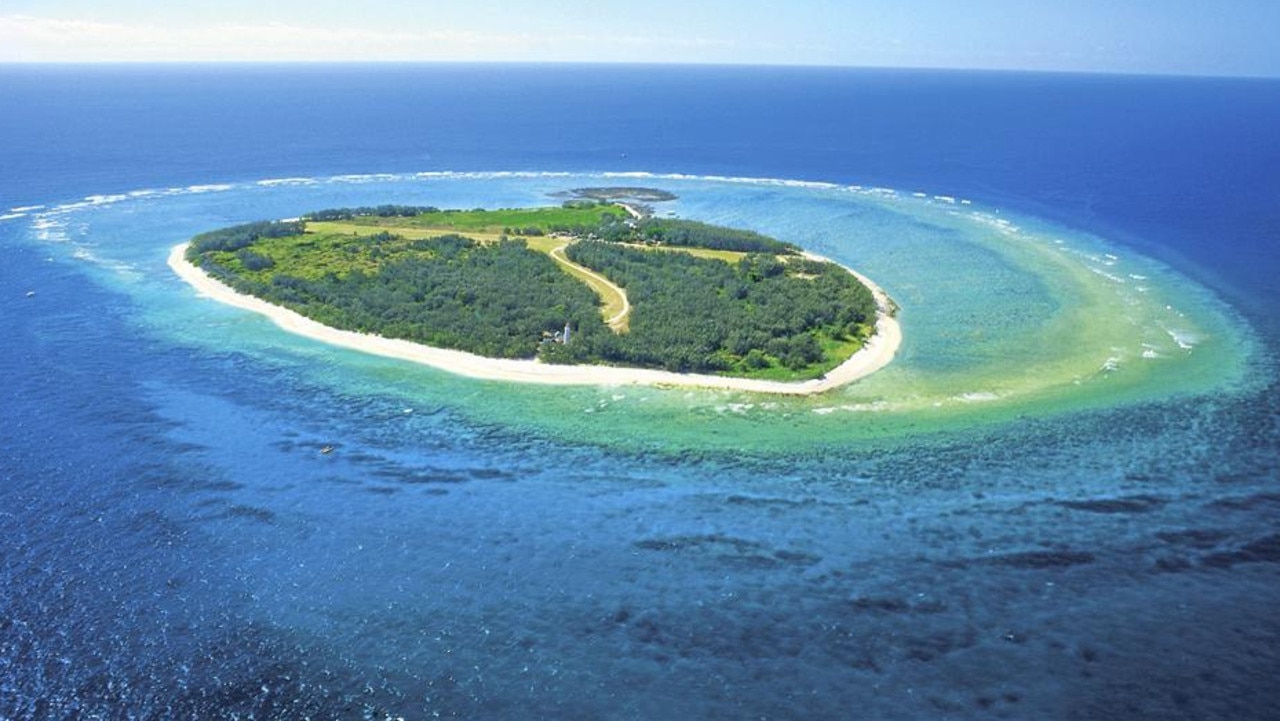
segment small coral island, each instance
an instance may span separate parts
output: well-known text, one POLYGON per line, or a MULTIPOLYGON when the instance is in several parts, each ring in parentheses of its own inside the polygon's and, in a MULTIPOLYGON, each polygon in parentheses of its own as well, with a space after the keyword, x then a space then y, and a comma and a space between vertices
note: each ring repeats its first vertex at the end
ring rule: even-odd
POLYGON ((884 339, 892 304, 866 281, 844 267, 802 252, 799 247, 755 232, 654 215, 640 202, 672 200, 666 192, 637 188, 576 189, 560 206, 491 210, 458 210, 392 205, 318 211, 293 220, 250 223, 197 235, 173 260, 234 291, 288 310, 330 328, 496 359, 536 361, 538 365, 607 366, 770 382, 780 386, 815 381, 850 362, 873 338, 881 344, 879 356, 859 376, 888 362, 897 344, 895 323, 884 339))

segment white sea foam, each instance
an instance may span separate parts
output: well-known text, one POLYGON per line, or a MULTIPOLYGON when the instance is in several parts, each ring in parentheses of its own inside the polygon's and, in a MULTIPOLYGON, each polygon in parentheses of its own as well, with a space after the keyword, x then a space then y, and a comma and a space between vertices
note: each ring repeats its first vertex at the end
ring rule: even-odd
POLYGON ((1143 281, 1148 279, 1148 277, 1144 275, 1138 274, 1134 274, 1130 273, 1128 277, 1134 280, 1143 281))
POLYGON ((127 200, 130 196, 123 194, 110 194, 108 195, 91 195, 86 197, 85 201, 92 205, 105 205, 127 200))
MULTIPOLYGON (((881 188, 865 189, 859 185, 845 186, 832 182, 749 176, 704 175, 680 173, 656 173, 648 171, 610 171, 595 173, 574 173, 561 171, 423 171, 414 173, 412 177, 423 179, 442 178, 461 178, 490 179, 513 178, 555 178, 593 175, 605 178, 640 179, 682 181, 705 181, 742 184, 831 190, 844 189, 859 192, 874 192, 879 194, 896 195, 896 190, 881 188)), ((406 177, 392 174, 335 175, 327 180, 341 182, 368 182, 399 179, 406 177)))
POLYGON ((1021 235, 1021 229, 1010 221, 982 211, 971 211, 967 217, 976 222, 987 226, 1008 237, 1015 237, 1021 235))
POLYGON ((9 214, 0 215, 0 221, 11 220, 26 217, 26 213, 7 213, 9 214))
POLYGON ((18 213, 25 213, 43 209, 47 206, 43 205, 32 205, 30 206, 20 206, 11 208, 9 212, 18 213))
POLYGON ((313 185, 320 182, 314 178, 306 177, 289 177, 287 178, 275 178, 256 181, 256 185, 265 187, 288 186, 294 186, 313 185))
POLYGON ((1111 356, 1106 359, 1102 365, 1101 370, 1105 372, 1113 372, 1118 370, 1123 359, 1121 356, 1111 356))
POLYGON ((159 194, 174 194, 169 191, 163 191, 152 189, 138 189, 124 193, 102 194, 94 194, 86 196, 80 201, 55 205, 51 207, 43 205, 29 206, 23 209, 14 208, 14 212, 43 209, 42 215, 54 215, 70 213, 86 209, 112 205, 122 202, 159 194))
POLYGON ((47 210, 44 214, 48 216, 65 214, 91 207, 93 207, 93 203, 89 201, 82 201, 82 202, 59 204, 47 210))
POLYGON ((403 177, 392 174, 348 174, 329 177, 328 182, 337 183, 358 184, 399 180, 403 177))
POLYGON ((877 412, 889 409, 890 405, 884 401, 876 401, 867 403, 844 404, 837 406, 825 406, 812 409, 813 413, 819 415, 828 415, 835 412, 860 413, 877 412))
POLYGON ((227 191, 233 189, 235 186, 231 184, 205 184, 201 185, 194 185, 188 186, 184 189, 186 193, 196 194, 227 191))
POLYGON ((652 173, 641 171, 626 171, 624 172, 607 172, 603 174, 603 177, 636 178, 642 178, 657 177, 652 173))
POLYGON ((680 180, 695 180, 753 185, 776 186, 814 189, 837 189, 842 186, 830 182, 761 177, 709 175, 694 175, 678 173, 657 174, 639 171, 628 171, 624 172, 606 172, 601 174, 602 177, 617 178, 634 178, 680 180))
POLYGON ((124 262, 102 258, 88 248, 82 246, 75 249, 72 254, 73 258, 99 266, 110 270, 125 278, 136 280, 143 276, 134 267, 124 262))
POLYGON ((1201 342, 1201 338, 1193 332, 1174 328, 1164 327, 1165 331, 1174 342, 1183 350, 1192 350, 1201 342))
POLYGON ((964 403, 987 402, 1000 399, 997 393, 989 392, 967 392, 954 397, 954 399, 964 403))
POLYGON ((917 198, 926 198, 929 196, 926 193, 917 191, 918 192, 912 192, 910 196, 917 198))
POLYGON ((808 181, 792 180, 785 183, 790 187, 830 190, 840 188, 838 184, 820 181, 808 181))
POLYGON ((939 201, 950 204, 956 204, 957 199, 951 196, 939 195, 934 195, 933 198, 939 201))
POLYGON ((43 215, 36 218, 32 225, 37 240, 44 242, 65 242, 69 240, 66 228, 66 222, 47 215, 43 215))
POLYGON ((1123 285, 1127 284, 1126 279, 1097 267, 1089 267, 1090 271, 1117 284, 1123 285))
POLYGON ((420 171, 410 174, 365 174, 332 176, 323 180, 343 182, 370 182, 387 180, 432 179, 475 179, 479 180, 513 178, 527 178, 531 179, 542 178, 569 177, 576 174, 560 171, 420 171))
MULTIPOLYGON (((444 177, 455 179, 493 179, 558 177, 567 176, 569 173, 556 173, 545 171, 426 171, 417 173, 413 177, 421 178, 444 177)), ((377 174, 366 176, 345 176, 352 177, 370 178, 376 180, 392 179, 397 180, 406 178, 406 176, 391 174, 377 174)))
POLYGON ((86 196, 82 201, 60 204, 52 207, 45 211, 45 215, 63 214, 94 207, 109 205, 128 199, 128 196, 119 194, 105 195, 94 195, 86 196))

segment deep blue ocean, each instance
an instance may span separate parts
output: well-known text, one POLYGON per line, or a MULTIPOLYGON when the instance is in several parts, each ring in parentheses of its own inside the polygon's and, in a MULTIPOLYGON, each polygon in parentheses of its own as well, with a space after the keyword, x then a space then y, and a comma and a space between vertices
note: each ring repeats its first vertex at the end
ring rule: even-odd
MULTIPOLYGON (((1280 80, 832 69, 602 66, 227 66, 0 66, 0 719, 531 719, 1273 719, 1280 704, 1280 151, 1280 80), (957 197, 1096 235, 1166 266, 1219 299, 1257 338, 1248 385, 1008 419, 782 453, 683 442, 677 450, 610 443, 471 411, 504 391, 500 385, 455 383, 434 397, 395 364, 345 360, 333 368, 260 343, 219 348, 185 340, 186 306, 164 309, 139 271, 197 230, 270 215, 286 197, 236 189, 261 180, 503 172, 549 173, 654 173, 820 181, 957 197), (92 202, 154 189, 184 189, 181 198, 92 202), (74 223, 56 226, 40 214, 67 206, 74 223), (170 235, 154 209, 177 208, 170 235)), ((307 190, 306 201, 334 207, 377 191, 359 183, 307 190)))

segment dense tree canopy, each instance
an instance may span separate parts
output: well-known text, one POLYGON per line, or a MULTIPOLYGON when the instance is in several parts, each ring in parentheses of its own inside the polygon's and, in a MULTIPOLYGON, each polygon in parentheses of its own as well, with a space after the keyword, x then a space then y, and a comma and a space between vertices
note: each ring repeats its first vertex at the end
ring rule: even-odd
POLYGON ((303 216, 303 220, 323 221, 350 220, 359 217, 380 217, 384 218, 407 217, 440 212, 438 208, 431 206, 416 206, 394 205, 386 205, 322 210, 313 212, 303 216))
POLYGON ((215 251, 235 251, 246 247, 263 238, 274 238, 298 235, 304 232, 305 224, 300 221, 259 221, 204 233, 194 237, 191 242, 191 250, 195 253, 203 253, 215 251))
POLYGON ((305 216, 321 230, 309 229, 306 221, 266 221, 205 233, 193 239, 187 258, 238 290, 289 308, 327 325, 503 358, 537 358, 554 363, 605 363, 673 370, 787 378, 814 377, 849 356, 870 333, 877 309, 870 291, 840 266, 797 256, 795 246, 756 233, 682 220, 632 219, 615 206, 459 211, 390 205, 323 211, 305 216), (561 246, 570 261, 598 273, 624 289, 632 308, 625 333, 602 322, 600 297, 549 255, 561 246), (503 232, 500 240, 481 242, 452 231, 460 227, 503 232), (568 324, 574 332, 566 345, 556 333, 568 324))
POLYGON ((796 372, 823 361, 823 340, 842 341, 861 339, 874 319, 876 308, 871 292, 840 266, 790 257, 785 262, 772 255, 747 255, 737 264, 675 252, 633 249, 601 241, 572 244, 566 251, 571 260, 601 272, 624 288, 635 308, 626 337, 592 337, 559 353, 581 363, 598 358, 611 362, 686 372, 751 372, 778 363, 796 372))
MULTIPOLYGON (((214 254, 203 259, 206 268, 237 289, 291 309, 327 325, 495 357, 526 358, 535 356, 545 335, 563 328, 567 321, 580 329, 595 326, 604 331, 595 294, 563 271, 545 254, 532 251, 519 241, 484 244, 456 235, 407 243, 397 236, 385 234, 362 239, 365 253, 385 258, 372 273, 358 266, 347 273, 328 271, 315 278, 289 272, 282 264, 265 269, 250 268, 238 254, 214 254)), ((273 249, 267 244, 254 252, 270 260, 273 249)))

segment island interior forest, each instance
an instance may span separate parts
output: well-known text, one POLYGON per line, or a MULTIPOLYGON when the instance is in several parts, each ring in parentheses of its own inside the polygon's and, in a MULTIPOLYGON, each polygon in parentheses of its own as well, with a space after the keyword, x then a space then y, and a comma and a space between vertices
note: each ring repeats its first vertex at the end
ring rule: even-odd
POLYGON ((803 256, 798 246, 751 231, 650 214, 608 199, 574 196, 559 206, 509 209, 443 210, 435 207, 390 205, 322 210, 289 221, 262 221, 206 232, 191 239, 186 258, 222 283, 333 327, 495 357, 569 364, 603 364, 781 380, 816 378, 848 359, 872 334, 878 309, 871 291, 843 266, 803 256))

